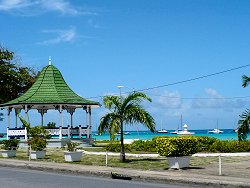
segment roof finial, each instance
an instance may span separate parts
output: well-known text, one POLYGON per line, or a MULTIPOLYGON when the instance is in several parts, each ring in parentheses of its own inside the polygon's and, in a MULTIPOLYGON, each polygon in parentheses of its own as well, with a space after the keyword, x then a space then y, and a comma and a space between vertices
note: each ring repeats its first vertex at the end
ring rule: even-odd
POLYGON ((51 62, 51 56, 49 56, 49 65, 53 64, 51 62))

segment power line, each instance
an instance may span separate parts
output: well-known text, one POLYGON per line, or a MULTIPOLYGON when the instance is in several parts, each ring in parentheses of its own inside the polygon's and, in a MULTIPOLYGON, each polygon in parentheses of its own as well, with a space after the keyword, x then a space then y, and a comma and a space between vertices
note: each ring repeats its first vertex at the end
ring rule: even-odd
MULTIPOLYGON (((214 73, 201 76, 189 79, 184 80, 171 83, 157 86, 145 88, 144 89, 134 90, 134 92, 139 92, 151 90, 169 86, 176 85, 189 82, 210 77, 222 74, 233 71, 247 67, 249 67, 250 65, 250 64, 246 64, 248 65, 244 65, 237 67, 233 68, 218 72, 214 73)), ((108 95, 101 95, 103 96, 100 96, 90 97, 86 99, 102 98, 106 96, 110 96, 108 95)), ((124 92, 121 94, 126 94, 131 92, 124 92)), ((246 98, 248 97, 244 97, 242 98, 246 98)))
POLYGON ((177 99, 192 100, 198 99, 199 100, 230 100, 239 99, 250 98, 250 96, 243 96, 227 97, 175 97, 160 95, 149 93, 147 92, 148 95, 162 97, 172 99, 177 99))
POLYGON ((248 65, 245 65, 238 67, 222 71, 215 73, 210 74, 197 77, 181 81, 179 81, 163 85, 152 87, 147 88, 139 90, 136 91, 143 91, 156 89, 169 86, 175 85, 179 84, 193 81, 206 78, 209 77, 221 74, 229 72, 240 69, 250 66, 250 64, 246 64, 248 65))

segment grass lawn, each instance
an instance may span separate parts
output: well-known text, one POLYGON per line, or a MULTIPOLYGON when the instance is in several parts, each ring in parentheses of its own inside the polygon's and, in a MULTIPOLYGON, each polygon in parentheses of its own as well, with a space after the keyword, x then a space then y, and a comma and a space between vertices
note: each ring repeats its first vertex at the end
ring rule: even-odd
MULTIPOLYGON (((167 160, 166 157, 157 157, 153 158, 147 157, 131 157, 127 156, 125 164, 119 161, 119 156, 108 156, 108 166, 113 167, 117 167, 137 169, 146 170, 164 170, 168 168, 167 160)), ((74 164, 90 165, 99 166, 106 166, 106 155, 96 155, 84 154, 81 162, 74 162, 74 164)), ((46 159, 39 159, 39 161, 44 161, 61 163, 65 163, 64 158, 64 153, 63 155, 64 150, 60 148, 46 148, 46 159)), ((218 157, 191 157, 190 167, 203 167, 212 164, 218 164, 218 157)), ((224 164, 228 163, 237 162, 250 159, 250 157, 224 157, 223 162, 224 164)), ((29 160, 26 149, 18 149, 16 159, 29 160)), ((103 148, 89 148, 88 149, 84 148, 84 150, 93 151, 103 151, 103 148)))

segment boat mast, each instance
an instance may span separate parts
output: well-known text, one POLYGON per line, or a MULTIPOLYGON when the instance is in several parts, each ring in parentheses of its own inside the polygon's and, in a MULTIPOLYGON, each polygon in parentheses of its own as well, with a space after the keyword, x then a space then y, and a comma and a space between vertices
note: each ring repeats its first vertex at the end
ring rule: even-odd
MULTIPOLYGON (((182 119, 182 113, 181 116, 181 130, 182 128, 182 122, 183 124, 182 119)), ((178 129, 179 131, 179 126, 178 129)))

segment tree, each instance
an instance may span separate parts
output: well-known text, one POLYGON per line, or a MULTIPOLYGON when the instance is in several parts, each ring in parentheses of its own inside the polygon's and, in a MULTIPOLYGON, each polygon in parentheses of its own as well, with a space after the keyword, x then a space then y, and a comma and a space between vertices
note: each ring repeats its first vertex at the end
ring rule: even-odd
POLYGON ((239 126, 237 131, 238 135, 238 140, 241 141, 245 140, 247 139, 247 135, 249 132, 250 115, 250 110, 248 109, 246 109, 244 113, 243 111, 243 114, 239 116, 244 120, 240 120, 239 122, 239 126))
POLYGON ((9 50, 2 47, 0 47, 0 73, 1 71, 0 78, 0 104, 3 103, 7 102, 16 98, 28 90, 32 85, 34 83, 37 76, 37 72, 32 68, 24 66, 22 66, 19 64, 14 62, 14 52, 9 51, 9 50))
POLYGON ((121 134, 120 135, 121 148, 120 159, 121 162, 125 162, 124 140, 123 133, 123 126, 126 124, 131 124, 140 123, 144 125, 148 128, 151 130, 149 131, 155 132, 155 122, 153 118, 141 105, 142 102, 146 100, 147 101, 151 102, 153 101, 144 94, 145 93, 139 92, 135 92, 130 94, 126 97, 120 96, 121 97, 115 96, 108 96, 104 97, 103 101, 105 108, 107 108, 110 112, 105 115, 101 118, 101 120, 100 124, 98 128, 99 132, 102 132, 106 130, 120 130, 121 134))
MULTIPOLYGON (((243 112, 240 116, 242 119, 241 123, 239 125, 237 133, 238 133, 238 140, 241 141, 245 140, 247 139, 247 135, 250 131, 249 127, 250 121, 250 110, 248 109, 246 109, 245 112, 243 112)), ((242 78, 242 85, 244 88, 248 86, 250 82, 250 77, 248 77, 245 75, 243 75, 242 78)))

